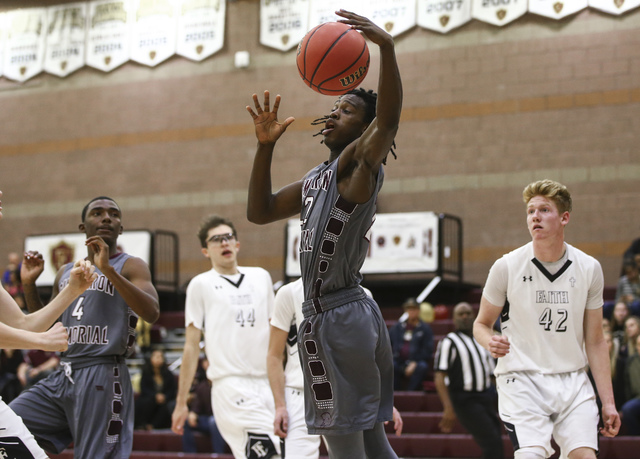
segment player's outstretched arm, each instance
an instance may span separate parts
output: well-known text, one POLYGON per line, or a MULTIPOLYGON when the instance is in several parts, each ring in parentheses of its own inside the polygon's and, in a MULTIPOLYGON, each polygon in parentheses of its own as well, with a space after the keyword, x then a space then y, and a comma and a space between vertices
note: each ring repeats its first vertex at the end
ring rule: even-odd
POLYGON ((376 117, 361 137, 356 147, 356 160, 361 155, 375 174, 390 150, 398 129, 402 107, 403 97, 403 91, 401 79, 396 57, 394 41, 391 35, 367 18, 344 10, 340 10, 335 13, 343 18, 340 22, 350 25, 355 29, 361 31, 368 39, 380 48, 380 63, 377 101, 376 106, 376 117))
POLYGON ((86 260, 80 260, 76 262, 71 270, 69 282, 46 306, 28 315, 24 315, 19 308, 11 308, 3 315, 3 319, 6 324, 16 328, 37 332, 43 332, 49 328, 72 302, 88 288, 90 287, 97 276, 91 263, 86 260))
POLYGON ((175 408, 172 414, 172 424, 171 428, 174 433, 182 435, 184 431, 184 425, 189 413, 188 402, 189 392, 195 375, 198 363, 200 351, 199 345, 202 331, 190 323, 186 330, 185 340, 179 377, 178 389, 175 408))
POLYGON ((109 247, 100 236, 88 237, 85 243, 94 254, 94 263, 113 285, 129 307, 148 323, 153 323, 159 318, 159 304, 157 292, 152 282, 149 267, 144 261, 136 257, 132 257, 127 260, 119 274, 109 263, 109 247))
POLYGON ((272 192, 271 168, 275 144, 290 124, 294 121, 294 117, 288 117, 281 124, 278 120, 277 115, 281 97, 277 95, 272 110, 270 106, 270 91, 264 91, 264 105, 260 104, 257 94, 253 94, 255 111, 249 106, 245 107, 253 119, 258 144, 250 179, 247 209, 247 217, 249 221, 259 224, 264 224, 290 217, 300 212, 302 181, 295 182, 274 193, 272 192))
MULTIPOLYGON (((21 278, 26 306, 29 312, 34 312, 45 307, 36 287, 35 282, 44 270, 44 260, 42 255, 37 251, 27 251, 24 255, 20 270, 20 274, 21 278)), ((58 292, 58 283, 61 270, 57 274, 53 287, 51 299, 55 298, 58 292)))

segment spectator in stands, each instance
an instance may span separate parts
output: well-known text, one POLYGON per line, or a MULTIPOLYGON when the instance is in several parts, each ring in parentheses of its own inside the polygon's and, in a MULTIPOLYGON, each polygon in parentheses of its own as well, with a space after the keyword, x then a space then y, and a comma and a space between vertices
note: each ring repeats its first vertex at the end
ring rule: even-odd
MULTIPOLYGON (((636 238, 638 239, 633 240, 629 247, 625 251, 623 255, 623 264, 631 260, 635 260, 637 264, 640 264, 640 238, 636 238)), ((624 267, 621 274, 622 276, 624 273, 624 267)))
POLYGON ((637 315, 640 314, 640 270, 635 260, 630 260, 625 262, 623 266, 624 274, 619 279, 616 292, 616 302, 625 302, 629 307, 630 312, 637 315))
POLYGON ((636 347, 635 345, 636 339, 640 334, 640 318, 632 315, 628 317, 625 321, 623 340, 620 347, 620 355, 623 357, 630 357, 636 353, 636 347))
POLYGON ((622 407, 622 421, 627 435, 640 435, 640 335, 634 341, 636 352, 628 358, 625 373, 626 401, 622 407))
POLYGON ((0 396, 5 403, 9 403, 19 395, 24 388, 19 379, 18 378, 18 367, 24 362, 23 355, 21 350, 7 349, 2 349, 0 352, 0 396))
POLYGON ((211 394, 211 384, 206 375, 206 371, 210 365, 206 357, 200 361, 191 391, 191 397, 188 403, 189 409, 187 420, 184 425, 184 432, 182 438, 183 452, 194 453, 198 452, 194 433, 199 432, 208 435, 210 438, 213 453, 224 453, 226 444, 219 431, 212 411, 211 394))
POLYGON ((447 335, 438 345, 434 364, 436 389, 444 408, 442 420, 439 425, 443 433, 450 433, 457 419, 471 434, 482 450, 484 459, 504 458, 502 439, 502 424, 497 413, 497 395, 492 382, 492 375, 495 363, 489 352, 473 338, 473 322, 476 314, 468 303, 463 302, 456 305, 453 312, 455 330, 447 335))
POLYGON ((20 272, 19 271, 21 262, 21 258, 19 254, 15 252, 11 252, 8 256, 8 263, 2 277, 2 284, 6 290, 6 286, 10 284, 11 280, 11 274, 16 271, 20 272))
POLYGON ((169 369, 163 351, 157 348, 151 353, 150 357, 143 367, 140 385, 140 394, 136 401, 135 411, 136 425, 147 430, 169 428, 171 424, 171 415, 174 409, 177 390, 176 378, 169 369))
POLYGON ((624 325, 625 321, 629 316, 630 314, 628 306, 624 302, 620 301, 615 304, 610 322, 611 326, 611 330, 614 336, 614 339, 620 339, 624 333, 624 325))
POLYGON ((39 350, 31 350, 24 353, 24 362, 18 368, 18 377, 23 387, 28 388, 40 380, 45 378, 50 374, 58 367, 60 360, 59 356, 54 352, 39 350))
POLYGON ((406 315, 406 319, 400 320, 392 326, 389 332, 393 352, 394 366, 394 390, 422 390, 424 381, 428 371, 433 352, 433 333, 431 327, 420 319, 420 307, 415 298, 408 298, 402 306, 406 315))

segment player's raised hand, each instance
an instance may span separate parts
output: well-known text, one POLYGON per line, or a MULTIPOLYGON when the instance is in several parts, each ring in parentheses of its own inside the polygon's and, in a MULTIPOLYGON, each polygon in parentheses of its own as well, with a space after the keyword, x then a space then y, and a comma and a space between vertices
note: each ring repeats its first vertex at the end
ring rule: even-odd
POLYGON ((269 91, 264 91, 264 105, 260 104, 257 94, 252 95, 255 107, 255 111, 249 106, 245 107, 253 119, 255 127, 256 136, 260 144, 271 144, 275 143, 288 127, 295 120, 292 116, 287 118, 281 123, 278 121, 277 114, 280 104, 281 96, 277 95, 272 109, 270 109, 270 95, 269 91))
POLYGON ((40 276, 44 269, 44 262, 42 254, 36 251, 29 251, 24 254, 21 266, 20 273, 22 283, 27 284, 31 284, 35 283, 36 279, 40 276))
POLYGON ((500 335, 493 335, 490 340, 488 344, 488 349, 493 357, 496 358, 503 357, 509 353, 510 348, 510 344, 508 338, 504 336, 500 335))
POLYGON ((85 245, 92 250, 94 254, 93 261, 95 265, 98 269, 104 273, 109 267, 109 247, 103 239, 99 236, 91 236, 85 240, 85 245))
POLYGON ((77 260, 70 272, 69 283, 70 288, 74 289, 79 294, 83 292, 92 285, 92 284, 98 276, 95 272, 95 267, 87 260, 77 260))
POLYGON ((68 347, 68 336, 66 328, 59 322, 57 322, 47 331, 41 334, 43 339, 40 348, 45 351, 60 352, 66 351, 68 347))
POLYGON ((377 45, 382 46, 388 44, 393 44, 393 37, 383 29, 378 26, 369 19, 352 12, 341 9, 335 12, 337 15, 345 18, 338 21, 339 22, 350 25, 354 29, 361 31, 366 37, 368 39, 377 45))

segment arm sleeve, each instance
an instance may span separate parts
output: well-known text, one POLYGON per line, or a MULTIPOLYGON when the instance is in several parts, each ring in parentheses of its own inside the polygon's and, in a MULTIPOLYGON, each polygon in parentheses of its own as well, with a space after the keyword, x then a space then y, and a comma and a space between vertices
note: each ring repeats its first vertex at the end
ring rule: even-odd
POLYGON ((295 319, 295 312, 291 284, 287 284, 280 288, 276 294, 275 297, 273 314, 271 320, 271 325, 288 333, 292 323, 295 319))
POLYGON ((185 310, 185 328, 192 324, 201 331, 204 327, 204 301, 202 291, 202 287, 196 276, 189 284, 186 291, 185 310))
POLYGON ((587 296, 586 309, 597 309, 603 307, 603 299, 604 281, 602 269, 600 264, 597 260, 593 259, 594 264, 593 273, 587 296))
POLYGON ((496 261, 490 270, 483 292, 483 296, 492 304, 496 306, 503 306, 507 299, 508 275, 508 266, 505 258, 503 257, 496 261))

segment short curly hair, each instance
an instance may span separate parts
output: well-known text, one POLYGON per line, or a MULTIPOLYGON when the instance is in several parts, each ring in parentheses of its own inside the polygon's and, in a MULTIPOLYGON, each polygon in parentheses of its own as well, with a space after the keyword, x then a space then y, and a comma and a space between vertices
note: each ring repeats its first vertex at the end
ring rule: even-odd
POLYGON ((197 236, 200 241, 202 247, 205 248, 207 247, 207 241, 208 231, 213 228, 223 225, 229 226, 232 230, 233 235, 237 238, 237 233, 233 223, 229 220, 223 217, 216 215, 210 215, 202 219, 201 224, 197 233, 197 236))

